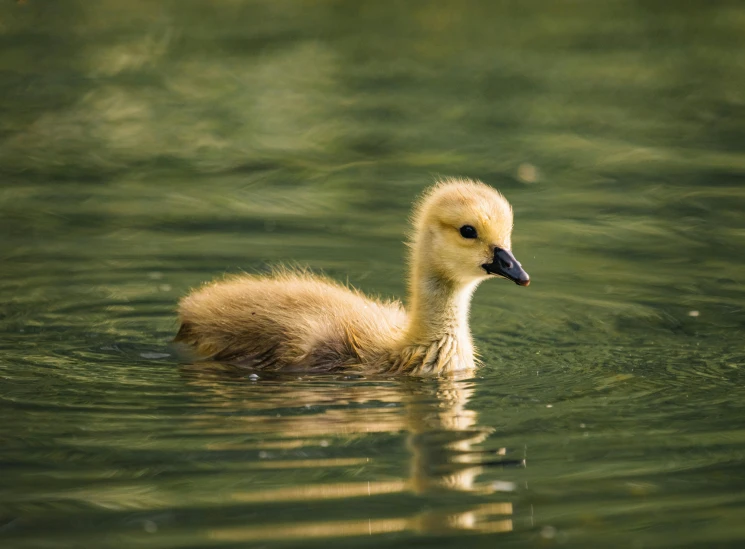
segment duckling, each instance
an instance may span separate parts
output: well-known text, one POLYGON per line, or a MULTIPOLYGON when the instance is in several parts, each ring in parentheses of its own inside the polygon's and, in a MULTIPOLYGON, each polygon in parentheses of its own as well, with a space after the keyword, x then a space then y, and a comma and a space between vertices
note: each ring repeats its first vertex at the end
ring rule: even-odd
POLYGON ((365 373, 396 373, 420 375, 460 372, 474 368, 474 348, 468 324, 469 309, 472 295, 479 283, 490 277, 506 278, 521 286, 529 286, 530 278, 511 252, 513 213, 509 202, 496 190, 479 181, 464 179, 445 179, 427 190, 415 204, 411 220, 413 228, 409 243, 408 309, 397 301, 385 301, 368 298, 358 291, 304 271, 281 269, 269 275, 241 275, 214 282, 192 292, 181 300, 178 309, 181 325, 174 342, 188 346, 199 358, 274 371, 345 371, 365 373))

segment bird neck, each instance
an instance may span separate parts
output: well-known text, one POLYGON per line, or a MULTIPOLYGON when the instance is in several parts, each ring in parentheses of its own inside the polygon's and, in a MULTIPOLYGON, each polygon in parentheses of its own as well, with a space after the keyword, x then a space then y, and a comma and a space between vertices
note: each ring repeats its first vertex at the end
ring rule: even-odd
POLYGON ((471 297, 479 281, 468 284, 458 284, 432 276, 424 275, 412 280, 409 295, 409 311, 410 319, 407 334, 412 342, 424 343, 441 339, 444 335, 470 335, 468 324, 471 297))
POLYGON ((473 367, 473 349, 468 320, 471 297, 478 284, 478 279, 468 283, 458 283, 441 278, 415 265, 412 269, 409 292, 409 323, 405 334, 403 354, 410 356, 405 360, 411 365, 406 369, 417 369, 423 372, 438 372, 464 370, 473 367))

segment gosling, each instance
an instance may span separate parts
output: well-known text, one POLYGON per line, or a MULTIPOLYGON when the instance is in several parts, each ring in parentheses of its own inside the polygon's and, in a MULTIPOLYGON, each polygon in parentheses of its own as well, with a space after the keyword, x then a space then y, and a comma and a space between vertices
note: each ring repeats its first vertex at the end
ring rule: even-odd
POLYGON ((373 299, 328 279, 299 270, 281 269, 269 275, 241 275, 214 282, 193 291, 181 300, 178 308, 181 325, 174 342, 185 346, 200 359, 230 363, 261 370, 278 371, 393 373, 420 375, 449 374, 474 369, 474 349, 468 323, 470 300, 479 282, 492 277, 506 278, 521 286, 529 286, 530 278, 511 252, 513 213, 510 204, 498 191, 480 182, 466 179, 448 179, 438 183, 426 191, 414 206, 412 218, 413 231, 409 243, 408 309, 399 302, 373 299))

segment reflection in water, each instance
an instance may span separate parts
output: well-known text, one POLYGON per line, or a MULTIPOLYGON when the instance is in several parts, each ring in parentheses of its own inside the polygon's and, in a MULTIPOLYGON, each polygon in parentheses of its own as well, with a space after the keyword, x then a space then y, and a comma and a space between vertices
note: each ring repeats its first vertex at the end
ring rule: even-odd
MULTIPOLYGON (((189 382, 200 390, 214 393, 228 407, 240 402, 241 410, 231 417, 230 426, 199 424, 199 430, 265 435, 262 440, 251 445, 267 458, 280 449, 329 446, 328 438, 363 436, 372 433, 406 433, 410 464, 408 478, 395 480, 301 484, 272 489, 233 492, 230 499, 242 503, 316 502, 409 493, 420 496, 443 490, 467 492, 482 496, 496 492, 492 484, 478 484, 477 477, 490 465, 522 465, 522 461, 504 459, 506 449, 488 451, 473 447, 486 440, 492 430, 477 426, 478 414, 467 408, 474 384, 465 379, 367 381, 363 379, 340 381, 281 377, 250 383, 249 378, 240 383, 227 383, 225 378, 244 379, 247 373, 220 365, 188 365, 182 370, 189 382), (270 411, 289 408, 303 410, 321 410, 320 413, 302 414, 264 415, 270 411)), ((380 534, 403 531, 423 533, 474 532, 504 532, 512 530, 512 503, 503 501, 478 502, 465 508, 424 511, 405 516, 309 521, 213 528, 209 537, 224 541, 280 540, 380 534)), ((325 468, 353 464, 355 459, 317 459, 278 461, 268 459, 262 464, 269 468, 325 468)), ((365 457, 356 459, 361 465, 371 461, 365 457)), ((218 448, 228 450, 234 445, 226 444, 218 448)))
POLYGON ((509 502, 493 504, 480 505, 461 513, 442 515, 434 513, 424 513, 409 518, 393 519, 334 521, 307 523, 279 524, 270 526, 248 527, 230 527, 211 531, 210 536, 215 539, 226 541, 280 540, 310 538, 341 537, 389 533, 412 530, 422 533, 445 533, 463 530, 485 533, 507 532, 512 530, 512 519, 496 519, 495 516, 512 515, 512 506, 509 502))

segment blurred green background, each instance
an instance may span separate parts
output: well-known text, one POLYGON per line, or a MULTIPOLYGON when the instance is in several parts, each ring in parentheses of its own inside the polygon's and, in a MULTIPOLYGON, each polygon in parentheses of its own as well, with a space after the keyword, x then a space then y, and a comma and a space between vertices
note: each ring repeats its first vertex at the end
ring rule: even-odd
POLYGON ((745 7, 742 2, 578 1, 255 1, 27 0, 0 5, 0 414, 0 537, 6 547, 96 547, 397 546, 457 546, 536 545, 665 547, 738 546, 745 538, 744 343, 745 305, 745 7), (411 201, 440 175, 478 178, 502 191, 515 206, 514 252, 534 280, 528 290, 493 281, 477 291, 472 309, 472 332, 485 362, 475 379, 456 381, 352 380, 338 377, 244 379, 244 375, 203 371, 179 364, 167 346, 176 329, 175 304, 189 288, 226 272, 261 271, 277 261, 304 264, 377 295, 404 297, 406 223, 411 201))

